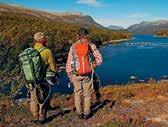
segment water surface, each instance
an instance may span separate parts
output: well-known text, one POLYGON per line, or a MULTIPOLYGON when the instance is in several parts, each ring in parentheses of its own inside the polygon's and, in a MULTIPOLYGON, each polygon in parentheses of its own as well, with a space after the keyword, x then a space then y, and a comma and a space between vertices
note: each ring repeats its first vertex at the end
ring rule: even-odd
POLYGON ((150 78, 154 78, 158 80, 168 75, 168 38, 163 38, 155 37, 152 35, 134 35, 133 37, 134 39, 129 41, 123 42, 119 44, 113 44, 115 45, 109 44, 104 46, 100 49, 103 55, 104 60, 102 65, 97 69, 97 71, 102 81, 103 85, 116 84, 123 84, 129 82, 131 76, 136 76, 138 79, 143 80, 147 80, 150 78))

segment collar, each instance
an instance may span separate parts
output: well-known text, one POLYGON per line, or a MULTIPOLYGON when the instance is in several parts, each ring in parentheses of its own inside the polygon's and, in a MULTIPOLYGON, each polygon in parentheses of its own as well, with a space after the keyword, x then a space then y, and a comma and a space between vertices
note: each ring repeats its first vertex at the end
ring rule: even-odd
POLYGON ((43 44, 37 42, 36 44, 35 42, 34 48, 40 48, 44 47, 43 44))

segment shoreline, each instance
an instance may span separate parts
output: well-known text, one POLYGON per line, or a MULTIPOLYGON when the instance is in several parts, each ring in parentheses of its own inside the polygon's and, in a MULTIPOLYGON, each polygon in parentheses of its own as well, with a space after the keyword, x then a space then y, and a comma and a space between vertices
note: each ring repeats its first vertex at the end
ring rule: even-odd
POLYGON ((164 38, 168 38, 168 36, 155 35, 152 37, 164 38))
MULTIPOLYGON (((136 77, 132 76, 132 79, 131 79, 124 83, 117 83, 101 84, 102 89, 103 88, 116 86, 120 87, 131 86, 134 84, 145 84, 154 83, 158 83, 163 81, 167 81, 168 83, 168 77, 164 77, 159 79, 154 78, 150 78, 145 80, 146 79, 139 79, 136 77)), ((57 92, 60 92, 62 96, 63 95, 69 95, 73 94, 72 87, 71 88, 65 87, 61 87, 61 92, 60 90, 58 91, 53 91, 52 95, 53 94, 57 92), (65 90, 62 90, 63 89, 65 90), (70 92, 67 92, 68 91, 70 92)), ((25 97, 21 97, 25 94, 22 94, 19 98, 19 92, 25 93, 25 89, 21 90, 20 90, 16 92, 16 95, 18 97, 13 100, 17 101, 21 99, 21 100, 25 97)))
POLYGON ((112 44, 115 43, 113 44, 120 42, 129 41, 134 39, 135 38, 130 38, 128 39, 120 39, 107 41, 103 43, 103 45, 108 44, 112 44))

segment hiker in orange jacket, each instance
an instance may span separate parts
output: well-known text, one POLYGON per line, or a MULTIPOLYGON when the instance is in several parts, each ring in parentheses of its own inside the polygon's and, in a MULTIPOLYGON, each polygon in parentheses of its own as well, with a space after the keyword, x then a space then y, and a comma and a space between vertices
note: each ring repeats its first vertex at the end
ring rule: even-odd
POLYGON ((87 38, 88 33, 87 29, 83 28, 82 27, 79 31, 79 32, 77 35, 77 40, 70 48, 70 50, 68 56, 66 67, 66 71, 71 82, 73 83, 75 96, 75 104, 77 113, 79 118, 82 119, 86 119, 90 118, 92 114, 91 109, 91 98, 93 90, 93 69, 102 63, 102 56, 94 44, 90 42, 89 41, 87 38), (84 95, 84 112, 82 109, 82 95, 84 95), (92 61, 91 56, 91 52, 94 57, 94 61, 92 61))

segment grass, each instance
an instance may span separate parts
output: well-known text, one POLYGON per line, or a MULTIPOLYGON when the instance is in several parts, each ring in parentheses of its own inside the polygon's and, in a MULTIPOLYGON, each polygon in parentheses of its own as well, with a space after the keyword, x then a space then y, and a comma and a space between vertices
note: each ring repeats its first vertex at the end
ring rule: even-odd
POLYGON ((122 123, 118 121, 111 121, 113 122, 109 122, 102 126, 100 127, 131 127, 131 126, 125 123, 122 123))
POLYGON ((118 121, 111 121, 113 122, 109 122, 102 126, 100 127, 145 127, 145 125, 143 124, 137 126, 132 124, 125 123, 118 121))
POLYGON ((111 94, 111 99, 117 98, 115 99, 122 98, 139 97, 149 97, 165 94, 168 92, 168 81, 164 81, 163 79, 163 81, 152 83, 142 83, 130 85, 122 86, 110 86, 102 88, 101 91, 102 95, 108 95, 110 97, 111 94))
MULTIPOLYGON (((119 102, 125 99, 138 98, 144 99, 146 98, 155 99, 157 96, 162 95, 166 95, 168 92, 168 81, 166 81, 162 80, 164 81, 149 83, 142 83, 129 85, 123 86, 108 86, 103 88, 102 87, 100 91, 102 95, 102 99, 105 100, 107 99, 119 102)), ((13 100, 10 97, 3 94, 0 94, 0 109, 2 109, 2 105, 6 105, 7 113, 4 115, 11 116, 21 117, 22 116, 27 118, 27 117, 31 116, 31 115, 27 106, 23 105, 18 106, 13 104, 13 100)), ((109 122, 105 123, 106 124, 101 127, 136 127, 144 127, 144 123, 141 123, 140 120, 132 119, 127 121, 119 120, 117 117, 115 120, 109 119, 109 122)), ((55 94, 57 95, 53 95, 53 101, 52 99, 53 105, 54 106, 60 106, 64 108, 64 110, 67 106, 74 107, 73 101, 74 96, 73 94, 68 96, 62 96, 55 94)), ((54 127, 55 123, 62 125, 64 122, 67 123, 67 121, 71 121, 71 117, 72 118, 75 117, 76 114, 77 113, 72 111, 68 113, 61 117, 56 117, 56 120, 54 117, 54 120, 47 125, 52 127, 54 127)), ((76 120, 71 122, 74 122, 74 124, 78 124, 79 121, 76 120)), ((112 109, 108 110, 110 111, 104 111, 107 113, 111 113, 112 111, 112 109)), ((114 104, 117 105, 117 103, 114 104)), ((107 116, 109 115, 107 114, 106 114, 107 116)), ((79 125, 81 124, 80 122, 79 125)))

